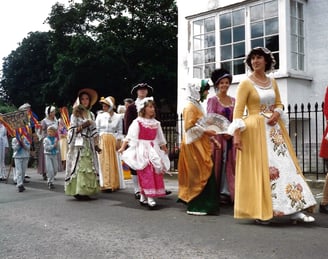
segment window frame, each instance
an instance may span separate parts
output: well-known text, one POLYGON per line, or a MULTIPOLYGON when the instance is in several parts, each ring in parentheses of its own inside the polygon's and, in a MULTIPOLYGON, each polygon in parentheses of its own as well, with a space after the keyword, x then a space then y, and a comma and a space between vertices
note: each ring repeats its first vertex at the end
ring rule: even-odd
MULTIPOLYGON (((307 64, 306 23, 307 18, 306 9, 306 0, 276 0, 278 5, 278 29, 279 41, 278 46, 279 48, 277 52, 279 56, 279 68, 274 71, 275 77, 295 76, 299 78, 308 78, 307 64), (304 35, 304 70, 296 70, 292 68, 291 45, 291 1, 295 1, 303 5, 303 17, 304 23, 303 27, 304 35)), ((245 8, 245 58, 251 47, 251 38, 250 7, 259 4, 270 2, 271 0, 259 0, 257 1, 244 1, 240 3, 229 5, 194 16, 188 20, 192 23, 200 19, 205 19, 209 17, 214 17, 215 23, 215 68, 221 67, 221 50, 220 25, 220 15, 226 13, 242 9, 245 8)), ((248 69, 245 68, 245 73, 243 74, 233 75, 233 81, 237 82, 243 79, 245 75, 249 73, 248 69)), ((193 61, 193 44, 191 44, 191 75, 194 75, 193 70, 194 66, 193 61)), ((193 30, 191 30, 190 35, 193 40, 193 30)))

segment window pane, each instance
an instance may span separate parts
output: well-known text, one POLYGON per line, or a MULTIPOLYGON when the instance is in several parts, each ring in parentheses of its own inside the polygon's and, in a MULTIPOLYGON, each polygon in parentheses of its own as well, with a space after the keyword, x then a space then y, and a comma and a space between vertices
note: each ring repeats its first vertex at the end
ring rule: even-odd
POLYGON ((265 3, 264 6, 264 10, 265 18, 274 17, 278 16, 278 3, 276 0, 274 1, 265 3))
POLYGON ((254 6, 253 5, 250 9, 250 14, 251 22, 263 19, 263 11, 262 4, 254 6))
POLYGON ((298 28, 298 35, 300 36, 304 36, 304 22, 300 20, 299 19, 298 28))
POLYGON ((193 58, 193 64, 195 64, 195 65, 204 63, 204 51, 194 51, 193 58))
POLYGON ((303 15, 303 4, 299 3, 297 5, 298 17, 299 19, 303 19, 304 18, 303 15))
POLYGON ((244 74, 245 72, 245 65, 243 61, 243 59, 238 59, 240 60, 235 60, 234 63, 234 68, 233 72, 235 75, 240 74, 244 74))
POLYGON ((296 17, 296 2, 295 1, 291 1, 290 6, 291 15, 292 17, 296 17))
POLYGON ((231 27, 231 14, 229 13, 221 15, 220 16, 220 28, 222 29, 227 27, 231 27))
POLYGON ((293 35, 291 35, 291 51, 297 52, 298 50, 298 45, 297 41, 298 43, 297 38, 298 40, 297 36, 293 35))
POLYGON ((216 61, 215 60, 215 48, 209 48, 211 49, 206 49, 205 52, 205 63, 212 62, 216 61))
POLYGON ((263 37, 263 22, 262 21, 255 23, 251 24, 251 38, 262 37, 263 37))
POLYGON ((266 20, 265 23, 265 27, 266 35, 271 34, 279 33, 278 32, 278 18, 273 18, 275 19, 266 20))
POLYGON ((299 65, 298 63, 299 67, 298 66, 299 70, 305 71, 304 70, 304 55, 299 55, 299 65))
POLYGON ((246 56, 245 55, 245 43, 237 43, 239 44, 234 44, 233 49, 234 54, 234 58, 238 58, 246 56))
POLYGON ((212 72, 215 68, 215 63, 210 63, 212 64, 206 64, 205 67, 205 73, 204 77, 206 78, 210 78, 212 72))
POLYGON ((264 46, 264 39, 262 38, 259 39, 251 40, 251 48, 257 47, 260 46, 264 46))
POLYGON ((295 53, 291 53, 291 68, 297 70, 297 54, 295 53))
POLYGON ((203 33, 203 20, 197 20, 199 21, 195 21, 193 24, 193 31, 194 35, 198 35, 203 33))
POLYGON ((275 36, 267 37, 265 38, 266 42, 265 47, 267 47, 269 50, 274 51, 278 51, 279 49, 279 36, 277 35, 275 36))
POLYGON ((291 18, 291 34, 297 34, 297 19, 295 18, 291 18))
POLYGON ((221 43, 222 45, 227 44, 232 42, 231 35, 231 29, 229 28, 230 29, 222 30, 220 33, 221 43))
POLYGON ((200 66, 195 66, 193 69, 193 77, 195 78, 199 78, 199 79, 203 78, 202 75, 202 67, 200 66))
POLYGON ((206 19, 205 22, 205 33, 208 32, 216 31, 215 30, 215 19, 213 18, 208 18, 210 19, 206 19))
POLYGON ((221 47, 221 58, 222 62, 224 60, 230 59, 232 58, 232 54, 231 45, 227 45, 229 46, 225 46, 221 47))
POLYGON ((280 65, 279 57, 279 53, 273 53, 274 59, 275 57, 276 64, 274 68, 277 69, 279 69, 279 63, 280 65))
POLYGON ((304 38, 299 38, 299 42, 298 47, 299 45, 298 49, 298 52, 304 54, 304 38))
POLYGON ((210 33, 205 35, 204 46, 205 48, 215 46, 215 33, 210 33))
POLYGON ((198 50, 204 47, 202 46, 203 40, 203 36, 195 36, 194 39, 193 44, 193 48, 194 50, 198 50))
POLYGON ((221 62, 221 68, 223 68, 227 70, 231 73, 233 73, 232 68, 232 62, 228 61, 230 62, 221 62))
POLYGON ((244 10, 239 10, 232 13, 233 22, 233 26, 243 25, 244 23, 244 10))
POLYGON ((245 31, 244 26, 239 26, 241 27, 237 27, 233 28, 233 42, 236 42, 245 40, 245 31))

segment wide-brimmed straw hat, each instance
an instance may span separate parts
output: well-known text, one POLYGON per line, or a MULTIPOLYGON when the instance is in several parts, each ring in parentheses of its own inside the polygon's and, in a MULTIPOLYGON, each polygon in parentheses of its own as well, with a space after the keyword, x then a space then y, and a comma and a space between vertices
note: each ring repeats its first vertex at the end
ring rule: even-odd
POLYGON ((102 103, 103 103, 109 106, 110 107, 115 108, 115 98, 111 96, 109 96, 105 98, 103 97, 102 96, 99 102, 102 103))
POLYGON ((148 91, 147 97, 148 96, 152 96, 153 92, 153 88, 146 83, 140 83, 138 84, 132 88, 131 93, 132 96, 136 97, 137 95, 137 91, 140 89, 147 89, 148 91))
POLYGON ((96 103, 98 99, 98 95, 96 91, 94 89, 88 88, 82 88, 84 89, 80 89, 78 93, 77 98, 73 106, 74 107, 78 106, 80 103, 80 102, 79 98, 82 93, 85 93, 89 95, 90 99, 90 107, 91 107, 96 103))

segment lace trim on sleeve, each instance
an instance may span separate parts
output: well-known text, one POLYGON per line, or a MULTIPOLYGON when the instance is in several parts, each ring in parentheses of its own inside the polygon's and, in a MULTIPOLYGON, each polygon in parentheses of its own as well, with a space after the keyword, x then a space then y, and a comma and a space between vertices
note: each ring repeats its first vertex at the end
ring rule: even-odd
POLYGON ((187 130, 185 134, 185 138, 186 144, 189 144, 195 141, 200 138, 203 134, 204 132, 204 128, 201 127, 196 125, 196 126, 193 127, 187 130))
POLYGON ((279 113, 281 117, 282 113, 283 115, 283 110, 280 108, 275 108, 274 111, 279 113))
POLYGON ((240 131, 244 131, 246 128, 246 126, 244 120, 240 119, 234 119, 232 123, 229 125, 228 130, 228 134, 233 136, 235 131, 235 130, 240 129, 242 130, 240 131))

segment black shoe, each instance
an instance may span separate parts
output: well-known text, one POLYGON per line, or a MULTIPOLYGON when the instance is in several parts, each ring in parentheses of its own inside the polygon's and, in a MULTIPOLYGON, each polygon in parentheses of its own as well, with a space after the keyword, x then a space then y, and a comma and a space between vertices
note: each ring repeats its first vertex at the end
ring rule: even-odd
POLYGON ((82 195, 76 194, 78 195, 74 195, 74 199, 75 198, 78 200, 85 201, 90 200, 92 199, 88 196, 86 195, 82 195))
POLYGON ((267 225, 271 224, 271 220, 264 220, 256 219, 255 222, 255 224, 262 225, 267 225))
POLYGON ((47 181, 47 176, 45 175, 43 175, 43 180, 46 181, 47 181))
POLYGON ((173 191, 165 190, 165 195, 170 195, 172 192, 173 191))
POLYGON ((328 204, 326 205, 324 205, 320 204, 319 211, 322 213, 328 214, 328 204))
POLYGON ((223 205, 231 205, 232 203, 230 197, 226 195, 220 195, 220 204, 223 205))
POLYGON ((135 193, 135 199, 138 199, 139 201, 140 197, 140 192, 139 191, 135 193))
POLYGON ((23 182, 24 183, 29 183, 30 181, 24 179, 23 182))
POLYGON ((18 186, 18 192, 22 192, 26 190, 25 189, 23 185, 19 185, 21 186, 18 186))
POLYGON ((49 183, 48 186, 49 189, 51 190, 55 189, 55 187, 53 183, 49 183))
POLYGON ((112 193, 113 192, 112 189, 105 189, 101 191, 104 193, 112 193))
POLYGON ((31 177, 27 175, 23 178, 28 179, 32 178, 31 177))

